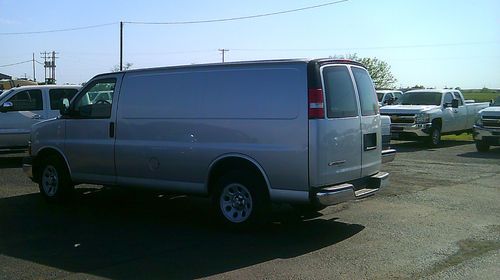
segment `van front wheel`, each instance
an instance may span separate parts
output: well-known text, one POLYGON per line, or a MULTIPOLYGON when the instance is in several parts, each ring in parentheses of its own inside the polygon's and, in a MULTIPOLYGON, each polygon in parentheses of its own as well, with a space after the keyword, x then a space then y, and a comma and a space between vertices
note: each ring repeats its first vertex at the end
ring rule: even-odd
POLYGON ((214 208, 218 217, 224 224, 238 228, 242 228, 262 222, 263 217, 269 203, 265 191, 265 186, 261 181, 263 180, 258 180, 258 176, 249 172, 237 171, 230 171, 220 177, 217 182, 215 191, 213 195, 213 200, 214 208))
POLYGON ((44 159, 43 158, 40 168, 39 188, 41 193, 46 200, 50 202, 58 202, 68 198, 74 189, 70 179, 69 173, 67 170, 65 163, 56 156, 50 156, 44 159))

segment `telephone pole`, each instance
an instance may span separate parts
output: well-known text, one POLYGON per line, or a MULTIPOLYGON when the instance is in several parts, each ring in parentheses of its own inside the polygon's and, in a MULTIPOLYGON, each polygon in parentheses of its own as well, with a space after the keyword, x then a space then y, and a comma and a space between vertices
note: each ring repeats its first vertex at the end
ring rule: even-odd
POLYGON ((33 54, 32 59, 33 75, 33 81, 37 82, 36 81, 35 65, 35 55, 36 54, 32 53, 33 54))
POLYGON ((222 63, 226 62, 225 61, 225 52, 228 52, 229 50, 230 49, 226 49, 222 48, 224 49, 218 49, 219 52, 220 50, 222 57, 222 63))

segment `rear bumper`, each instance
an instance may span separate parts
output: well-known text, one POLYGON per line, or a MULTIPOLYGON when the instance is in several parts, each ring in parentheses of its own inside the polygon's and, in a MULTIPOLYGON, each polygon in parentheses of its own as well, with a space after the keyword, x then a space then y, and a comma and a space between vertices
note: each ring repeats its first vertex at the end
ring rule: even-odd
POLYGON ((407 136, 422 137, 429 136, 430 134, 430 128, 432 127, 432 123, 418 124, 408 124, 394 123, 392 124, 391 125, 391 132, 392 138, 398 138, 401 136, 407 136))
POLYGON ((395 159, 396 154, 396 150, 394 149, 387 149, 382 151, 382 163, 386 163, 391 162, 395 159))
POLYGON ((380 172, 369 177, 367 183, 366 187, 356 190, 353 184, 348 183, 344 183, 339 185, 330 186, 322 189, 317 192, 315 196, 316 203, 321 205, 326 206, 337 204, 351 200, 360 199, 370 196, 374 194, 379 190, 384 187, 388 186, 389 182, 388 178, 390 173, 384 172, 380 172))

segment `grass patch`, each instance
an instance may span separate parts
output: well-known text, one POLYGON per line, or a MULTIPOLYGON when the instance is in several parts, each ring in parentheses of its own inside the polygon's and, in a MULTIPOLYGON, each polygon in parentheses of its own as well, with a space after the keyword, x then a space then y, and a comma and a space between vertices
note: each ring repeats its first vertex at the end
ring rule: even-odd
POLYGON ((468 133, 463 133, 459 135, 446 135, 442 136, 442 140, 462 141, 473 141, 473 137, 472 134, 468 133))
POLYGON ((489 102, 490 100, 494 100, 498 97, 500 96, 500 93, 492 92, 462 92, 463 95, 466 100, 469 99, 475 100, 477 102, 489 102))

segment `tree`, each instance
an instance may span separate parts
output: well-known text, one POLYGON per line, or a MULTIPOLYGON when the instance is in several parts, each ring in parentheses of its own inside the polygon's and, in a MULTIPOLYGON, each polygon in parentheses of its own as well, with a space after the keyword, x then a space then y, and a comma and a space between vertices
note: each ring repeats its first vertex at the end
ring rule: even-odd
POLYGON ((359 62, 366 66, 369 73, 377 89, 387 89, 394 88, 394 84, 398 81, 397 80, 390 71, 390 67, 388 63, 375 57, 373 58, 367 58, 369 57, 362 58, 358 57, 356 53, 344 56, 335 56, 332 58, 341 59, 348 59, 359 62))
MULTIPOLYGON (((128 62, 123 66, 123 70, 130 70, 133 64, 134 63, 130 63, 128 62)), ((117 72, 121 71, 119 65, 115 65, 111 70, 113 72, 117 72)))

